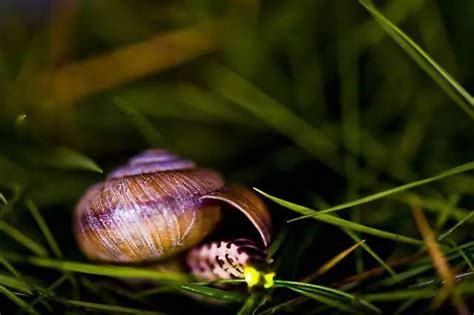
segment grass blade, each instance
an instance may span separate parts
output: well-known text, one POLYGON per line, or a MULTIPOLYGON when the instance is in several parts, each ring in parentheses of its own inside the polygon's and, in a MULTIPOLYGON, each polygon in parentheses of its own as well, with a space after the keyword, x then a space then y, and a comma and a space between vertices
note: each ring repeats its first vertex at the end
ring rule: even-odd
POLYGON ((38 157, 44 164, 59 168, 85 170, 94 172, 99 173, 103 173, 103 170, 91 159, 80 153, 65 147, 58 146, 49 149, 43 152, 38 151, 38 157))
POLYGON ((62 258, 63 255, 58 245, 47 224, 34 203, 31 199, 27 199, 25 203, 31 214, 35 220, 41 230, 51 249, 57 258, 62 258))
POLYGON ((252 293, 246 300, 244 304, 240 310, 238 311, 237 315, 251 315, 255 314, 257 310, 265 304, 267 299, 264 295, 256 293, 252 293))
POLYGON ((0 293, 2 294, 19 306, 21 309, 31 314, 39 314, 23 300, 17 296, 11 291, 5 287, 1 285, 0 286, 0 293))
POLYGON ((208 287, 203 285, 189 284, 184 284, 179 286, 180 290, 191 293, 200 295, 202 296, 229 302, 241 302, 244 300, 244 296, 240 294, 219 289, 215 288, 208 287))
POLYGON ((374 194, 364 197, 332 207, 319 211, 311 210, 313 209, 306 208, 308 213, 306 215, 289 220, 289 222, 295 221, 336 211, 356 206, 373 201, 386 197, 393 194, 401 192, 436 181, 451 176, 465 172, 469 171, 474 170, 474 162, 470 162, 453 168, 434 176, 400 186, 393 188, 374 194))
POLYGON ((2 231, 31 251, 36 254, 40 256, 45 256, 47 255, 47 251, 45 248, 34 241, 15 228, 11 226, 4 221, 0 221, 0 230, 2 231))
POLYGON ((329 166, 337 172, 339 172, 338 163, 334 163, 337 156, 337 148, 335 144, 321 132, 299 117, 282 105, 235 73, 221 66, 213 65, 210 71, 210 84, 223 96, 241 106, 248 111, 292 140, 298 145, 329 166))
POLYGON ((96 303, 84 301, 77 300, 59 299, 54 299, 54 300, 63 304, 73 306, 85 308, 90 310, 94 310, 103 311, 115 314, 117 313, 132 314, 157 315, 166 314, 161 312, 150 311, 133 308, 119 306, 115 305, 96 303))
POLYGON ((438 241, 440 241, 444 239, 460 226, 466 222, 474 215, 474 211, 471 211, 466 217, 461 220, 448 230, 444 233, 438 237, 438 241))
POLYGON ((457 104, 474 120, 474 98, 448 73, 435 61, 418 45, 407 35, 378 11, 368 0, 360 0, 360 2, 369 12, 374 18, 385 30, 410 56, 454 101, 457 104))
MULTIPOLYGON (((360 243, 362 248, 370 254, 387 272, 396 279, 397 279, 397 275, 393 269, 376 253, 373 249, 364 242, 365 243, 360 243)), ((345 229, 344 231, 355 241, 361 242, 359 237, 353 232, 351 230, 345 229)))
POLYGON ((316 278, 322 275, 327 272, 331 269, 351 253, 365 242, 365 240, 362 240, 357 243, 344 250, 335 256, 325 263, 313 273, 301 280, 301 282, 311 282, 316 278))
POLYGON ((352 303, 359 303, 369 309, 374 312, 380 313, 379 309, 365 300, 357 297, 349 293, 332 288, 318 285, 292 281, 279 280, 275 280, 275 286, 278 287, 278 286, 287 288, 292 289, 298 289, 303 291, 308 292, 319 294, 329 297, 333 299, 345 300, 346 302, 350 301, 352 303))
POLYGON ((442 289, 434 300, 432 306, 436 308, 439 308, 447 297, 452 293, 455 287, 455 278, 436 240, 436 238, 420 206, 414 202, 413 207, 413 214, 419 230, 426 244, 427 249, 430 256, 431 257, 436 270, 440 278, 444 283, 442 289))
POLYGON ((121 278, 147 279, 152 280, 168 282, 187 282, 191 279, 188 275, 174 272, 162 272, 150 269, 144 268, 126 266, 108 265, 97 265, 77 262, 35 257, 24 257, 12 254, 4 256, 11 261, 25 262, 32 265, 43 268, 57 269, 57 270, 88 274, 121 278))
POLYGON ((291 286, 287 286, 284 288, 287 288, 295 292, 303 295, 306 296, 331 307, 347 313, 354 313, 358 312, 352 307, 347 306, 347 305, 340 301, 334 300, 330 298, 325 297, 325 296, 303 290, 291 286))
MULTIPOLYGON (((322 214, 314 217, 313 215, 307 216, 316 220, 341 227, 369 234, 383 238, 390 239, 399 242, 415 245, 423 245, 424 243, 420 240, 405 236, 394 233, 381 230, 366 226, 336 217, 331 215, 326 214, 322 214)), ((312 209, 299 205, 290 202, 273 196, 268 194, 255 188, 254 189, 258 192, 278 204, 284 207, 302 214, 308 214, 319 213, 312 209)))
POLYGON ((15 277, 10 276, 3 274, 0 273, 0 285, 2 285, 13 289, 26 294, 33 294, 29 285, 27 284, 15 277))

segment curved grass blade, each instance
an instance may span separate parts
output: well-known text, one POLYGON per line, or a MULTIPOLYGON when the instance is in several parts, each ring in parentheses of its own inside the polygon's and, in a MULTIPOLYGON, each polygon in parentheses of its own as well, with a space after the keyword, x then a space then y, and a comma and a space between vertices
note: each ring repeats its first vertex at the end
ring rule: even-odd
POLYGON ((283 287, 290 289, 298 289, 307 292, 314 293, 328 297, 333 300, 337 299, 348 302, 360 304, 360 305, 373 312, 380 313, 379 309, 367 301, 359 298, 349 293, 332 288, 318 285, 299 282, 291 281, 279 280, 275 280, 275 286, 278 287, 278 286, 283 287))
POLYGON ((53 299, 58 302, 66 305, 80 307, 92 310, 104 311, 115 314, 119 313, 130 314, 158 315, 166 314, 165 313, 145 310, 133 308, 125 307, 115 305, 96 303, 90 302, 77 300, 61 299, 53 299))
POLYGON ((4 221, 0 221, 0 231, 2 231, 31 251, 36 254, 40 256, 46 256, 47 254, 47 250, 42 246, 37 243, 30 238, 26 236, 21 232, 15 228, 11 226, 4 221))
POLYGON ((306 291, 295 287, 289 286, 285 286, 285 288, 289 289, 295 292, 308 297, 317 301, 324 304, 343 312, 350 313, 357 313, 357 309, 356 309, 345 304, 344 302, 335 300, 332 299, 316 293, 306 291))
POLYGON ((2 285, 26 294, 33 294, 29 285, 18 279, 18 278, 3 274, 0 273, 0 285, 2 285))
POLYGON ((94 172, 99 173, 103 173, 103 170, 91 159, 80 153, 65 147, 58 146, 48 149, 42 153, 41 149, 38 153, 38 157, 43 163, 52 167, 62 168, 67 169, 72 169, 85 170, 94 172))
POLYGON ((35 257, 24 257, 16 255, 5 255, 6 258, 12 261, 24 262, 38 267, 55 269, 63 271, 69 271, 79 273, 89 274, 119 278, 147 279, 168 282, 189 282, 190 278, 188 275, 175 272, 162 272, 145 268, 110 265, 97 265, 77 262, 35 257))
POLYGON ((193 284, 183 284, 179 286, 179 290, 183 291, 211 298, 235 303, 243 301, 245 297, 242 295, 237 293, 209 287, 203 285, 193 284))
POLYGON ((23 300, 16 295, 11 291, 2 285, 0 285, 0 294, 2 294, 9 299, 19 306, 21 309, 31 314, 39 314, 23 300))
POLYGON ((307 218, 345 209, 380 199, 396 193, 402 192, 407 190, 413 188, 424 185, 451 176, 465 172, 469 171, 474 170, 474 162, 470 162, 453 168, 434 176, 400 186, 393 188, 374 194, 364 197, 332 207, 319 211, 317 211, 307 208, 306 209, 307 214, 303 216, 292 219, 287 222, 291 222, 307 218))
POLYGON ((384 292, 368 294, 364 295, 364 299, 368 301, 375 302, 389 302, 394 301, 405 300, 415 298, 429 298, 434 296, 436 292, 434 288, 425 288, 423 289, 419 289, 395 290, 384 292))
POLYGON ((57 258, 62 258, 63 254, 58 245, 47 224, 34 203, 31 199, 27 199, 25 203, 31 214, 40 228, 51 249, 57 258))
POLYGON ((369 234, 383 238, 390 239, 399 242, 415 245, 424 245, 424 243, 420 240, 405 236, 390 232, 385 231, 370 227, 366 226, 346 220, 327 214, 323 214, 316 216, 311 215, 314 213, 319 213, 312 209, 299 205, 290 202, 270 195, 258 189, 254 188, 259 193, 284 207, 302 214, 312 214, 308 216, 316 220, 341 227, 369 234))
POLYGON ((214 89, 223 96, 228 99, 239 105, 284 135, 291 139, 298 145, 329 166, 335 171, 339 173, 338 163, 334 163, 337 156, 337 148, 335 144, 321 132, 293 113, 285 107, 238 75, 227 69, 219 65, 214 64, 210 67, 209 76, 210 83, 214 89))
POLYGON ((367 0, 360 0, 359 2, 365 7, 374 18, 385 30, 405 51, 452 99, 456 104, 474 120, 474 98, 448 73, 418 45, 407 35, 404 32, 391 22, 382 14, 367 0))

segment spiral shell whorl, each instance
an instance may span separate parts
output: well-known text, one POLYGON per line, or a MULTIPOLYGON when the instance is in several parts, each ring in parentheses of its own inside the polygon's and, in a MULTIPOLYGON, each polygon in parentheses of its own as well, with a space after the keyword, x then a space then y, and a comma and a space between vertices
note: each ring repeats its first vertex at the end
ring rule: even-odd
POLYGON ((121 262, 137 262, 161 259, 182 251, 198 243, 213 230, 220 218, 220 206, 214 202, 201 200, 201 196, 222 188, 224 183, 220 175, 214 171, 196 167, 192 161, 182 159, 163 150, 149 150, 129 160, 128 164, 115 170, 108 176, 106 181, 92 186, 76 205, 74 223, 75 234, 82 251, 90 258, 104 261, 121 262))
POLYGON ((190 169, 196 167, 195 163, 192 161, 184 159, 165 150, 161 149, 151 149, 153 150, 148 150, 130 159, 126 165, 117 168, 108 175, 107 179, 111 179, 130 176, 166 171, 190 169))

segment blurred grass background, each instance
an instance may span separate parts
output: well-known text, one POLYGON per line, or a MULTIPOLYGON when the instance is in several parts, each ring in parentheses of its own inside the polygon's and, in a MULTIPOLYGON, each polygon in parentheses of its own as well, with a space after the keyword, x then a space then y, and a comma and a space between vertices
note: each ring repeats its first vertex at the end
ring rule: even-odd
MULTIPOLYGON (((41 303, 32 307, 39 312, 58 310, 81 313, 86 305, 77 301, 178 313, 184 310, 172 302, 184 301, 207 312, 235 313, 241 305, 211 306, 173 292, 144 299, 133 299, 119 291, 128 286, 114 279, 65 273, 70 281, 62 284, 59 291, 45 291, 62 273, 35 269, 26 259, 30 254, 86 262, 74 242, 70 226, 72 208, 86 187, 102 179, 104 173, 147 147, 165 147, 224 173, 228 181, 241 182, 276 196, 313 209, 322 209, 435 175, 474 159, 473 97, 459 92, 449 80, 437 80, 440 71, 420 67, 420 58, 405 52, 381 26, 358 1, 266 1, 246 0, 212 1, 180 1, 0 0, 0 210, 0 249, 5 260, 0 277, 0 311, 13 309, 40 297, 41 303), (29 284, 27 292, 8 285, 12 279, 29 284), (30 208, 37 208, 46 222, 43 228, 30 208), (9 263, 22 272, 12 275, 9 263), (53 241, 46 236, 51 229, 53 241)), ((327 286, 393 259, 417 254, 421 248, 372 235, 342 232, 339 227, 312 220, 285 223, 296 214, 269 201, 281 245, 274 255, 278 278, 298 281, 363 237, 379 261, 360 248, 317 281, 327 286)), ((467 244, 473 240, 469 212, 473 210, 474 176, 468 172, 340 212, 336 216, 366 226, 422 240, 411 208, 422 207, 434 232, 439 236, 461 221, 444 246, 467 244)), ((373 1, 376 7, 434 59, 467 91, 474 91, 474 42, 474 1, 401 0, 397 1, 373 1)), ((379 277, 380 283, 352 281, 354 294, 363 296, 374 292, 407 289, 417 283, 438 278, 434 269, 399 282, 389 283, 389 272, 379 277)), ((381 310, 421 311, 428 308, 433 291, 400 301, 378 300, 381 310)), ((455 273, 470 272, 470 245, 462 255, 446 256, 455 273)), ((275 311, 326 312, 318 301, 306 300, 275 311)), ((260 312, 297 297, 291 292, 276 290, 260 312)), ((442 306, 450 312, 463 303, 447 302, 442 306)), ((418 265, 409 264, 396 272, 413 271, 418 265)), ((427 259, 424 266, 440 266, 427 259)), ((108 309, 112 314, 126 309, 108 309)), ((464 303, 470 305, 469 293, 464 303)))

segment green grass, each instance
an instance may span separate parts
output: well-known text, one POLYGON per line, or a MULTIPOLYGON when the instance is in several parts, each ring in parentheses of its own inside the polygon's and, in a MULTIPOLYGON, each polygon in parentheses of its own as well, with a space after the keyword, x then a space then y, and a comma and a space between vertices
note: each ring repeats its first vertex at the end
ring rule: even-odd
POLYGON ((422 208, 457 282, 451 299, 434 312, 456 313, 462 304, 471 305, 474 298, 472 218, 474 197, 473 124, 474 114, 472 40, 474 7, 470 0, 454 1, 395 0, 381 1, 204 1, 146 3, 121 1, 77 2, 70 6, 0 2, 0 246, 0 314, 106 313, 111 314, 180 314, 188 312, 222 314, 410 314, 426 311, 443 286, 411 212, 414 202, 422 208), (107 173, 138 152, 151 147, 163 147, 222 173, 228 183, 237 182, 255 188, 273 214, 273 238, 267 253, 276 274, 274 287, 268 290, 248 289, 242 279, 207 283, 194 279, 187 269, 172 271, 151 268, 148 264, 118 265, 87 260, 76 244, 71 223, 73 208, 87 187, 104 179, 107 173), (363 239, 360 247, 309 283, 303 282, 332 259, 363 239), (89 73, 87 81, 74 80, 83 73, 89 73))

